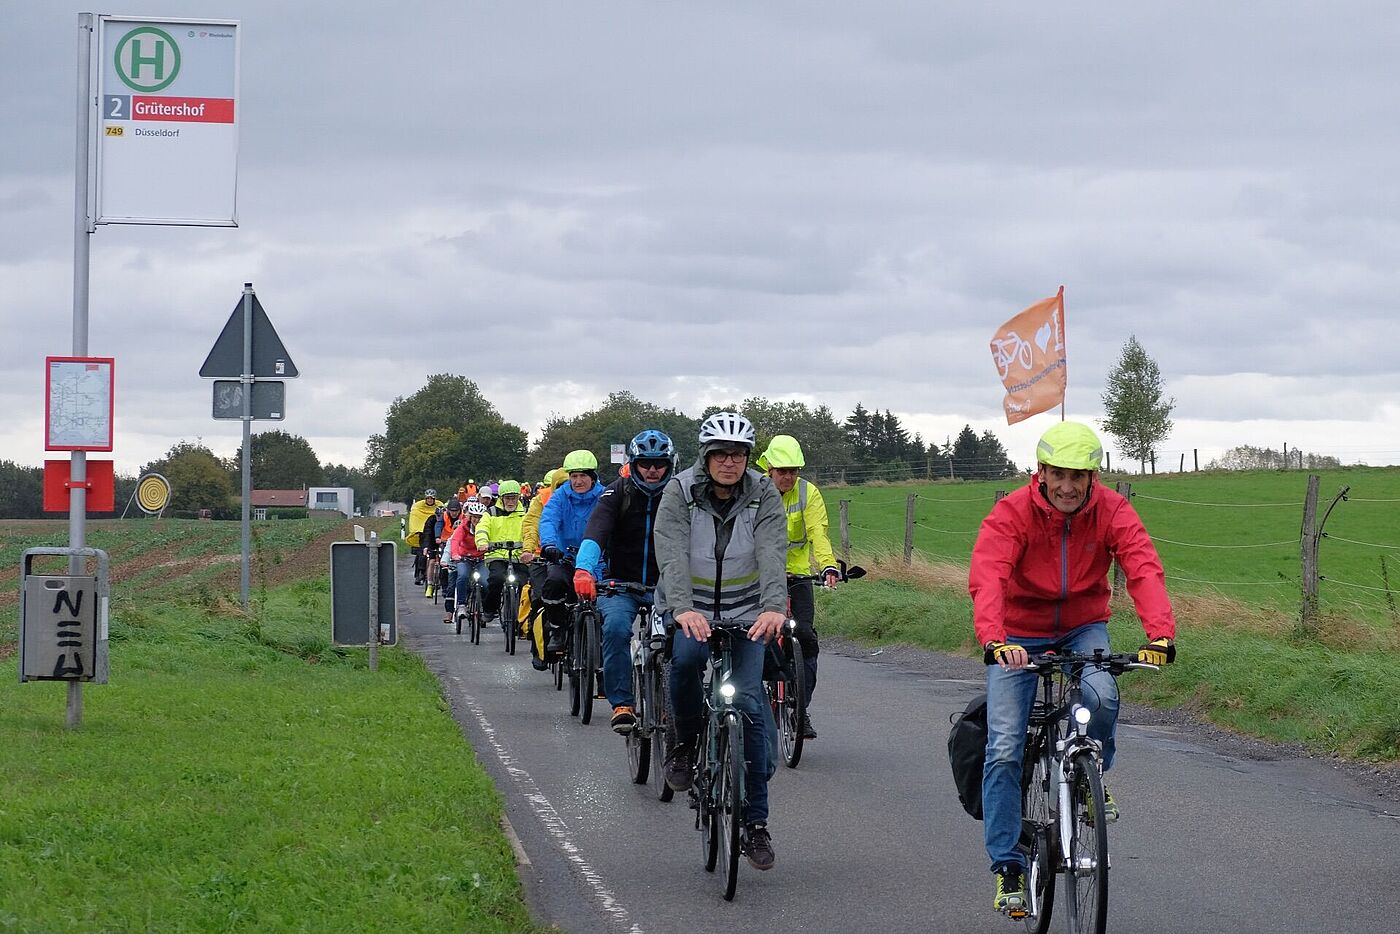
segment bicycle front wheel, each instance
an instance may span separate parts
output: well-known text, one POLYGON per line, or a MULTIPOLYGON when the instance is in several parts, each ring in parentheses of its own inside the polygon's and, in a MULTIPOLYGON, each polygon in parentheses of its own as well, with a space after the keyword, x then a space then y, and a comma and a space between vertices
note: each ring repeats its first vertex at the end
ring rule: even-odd
POLYGON ((501 614, 501 621, 505 637, 505 649, 508 655, 515 655, 516 635, 518 624, 516 619, 518 612, 518 592, 513 585, 508 584, 502 595, 501 614))
POLYGON ((596 692, 596 658, 599 650, 595 640, 596 631, 592 611, 588 611, 580 616, 580 624, 577 628, 576 634, 581 640, 579 656, 582 669, 580 677, 582 700, 581 723, 586 725, 591 722, 596 692))
MULTIPOLYGON (((628 755, 630 777, 634 784, 646 784, 652 764, 652 747, 651 738, 647 729, 647 722, 650 717, 650 699, 646 687, 646 677, 644 666, 639 662, 634 662, 632 669, 632 681, 636 723, 633 728, 625 737, 628 755)), ((656 765, 656 771, 661 771, 659 761, 656 765)))
POLYGON ((1075 759, 1067 777, 1071 784, 1070 814, 1063 816, 1071 822, 1070 862, 1065 868, 1067 904, 1070 931, 1074 934, 1103 934, 1106 926, 1108 895, 1108 867, 1107 823, 1103 820, 1104 808, 1103 785, 1097 762, 1090 755, 1080 755, 1075 759))
POLYGON ((795 768, 799 763, 803 752, 806 709, 805 661, 801 644, 789 635, 785 640, 783 654, 788 670, 780 675, 779 690, 781 701, 778 712, 781 747, 785 765, 789 768, 795 768))
POLYGON ((579 716, 582 701, 581 684, 583 662, 580 661, 579 654, 582 648, 578 633, 577 619, 574 621, 569 640, 565 664, 568 668, 568 676, 570 688, 570 712, 572 716, 579 716))
POLYGON ((725 859, 724 900, 732 900, 736 892, 744 805, 742 771, 744 766, 743 723, 737 715, 731 715, 727 720, 720 744, 716 814, 719 826, 719 853, 725 859))

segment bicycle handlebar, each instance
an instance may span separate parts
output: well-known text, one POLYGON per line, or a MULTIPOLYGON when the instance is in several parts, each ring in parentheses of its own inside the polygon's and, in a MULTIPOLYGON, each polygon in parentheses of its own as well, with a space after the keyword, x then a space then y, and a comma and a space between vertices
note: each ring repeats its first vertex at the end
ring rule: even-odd
MULTIPOLYGON (((866 576, 866 570, 862 567, 855 565, 849 565, 845 562, 838 559, 837 563, 838 579, 842 582, 859 579, 866 576)), ((790 574, 786 577, 790 583, 803 581, 824 582, 826 574, 824 573, 801 575, 790 574)))
POLYGON ((1160 670, 1160 666, 1138 661, 1137 653, 1065 653, 1048 652, 1029 656, 1029 664, 1025 668, 1043 674, 1065 665, 1083 665, 1106 670, 1115 676, 1132 669, 1160 670))
POLYGON ((638 583, 613 580, 604 580, 597 583, 596 588, 599 594, 615 595, 621 593, 629 593, 641 596, 650 596, 655 589, 638 583))

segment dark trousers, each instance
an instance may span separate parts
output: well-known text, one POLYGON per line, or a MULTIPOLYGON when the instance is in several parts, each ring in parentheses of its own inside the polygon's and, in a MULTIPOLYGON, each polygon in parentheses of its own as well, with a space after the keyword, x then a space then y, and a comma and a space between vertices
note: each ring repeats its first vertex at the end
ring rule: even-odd
MULTIPOLYGON (((489 573, 483 606, 484 614, 488 617, 497 616, 500 610, 501 598, 507 572, 508 562, 502 559, 494 559, 489 562, 489 573)), ((515 564, 517 580, 519 582, 524 572, 521 565, 515 564)))
POLYGON ((817 634, 814 623, 814 581, 792 581, 788 587, 791 615, 797 624, 796 637, 803 650, 806 681, 806 703, 810 705, 817 678, 819 646, 817 634))

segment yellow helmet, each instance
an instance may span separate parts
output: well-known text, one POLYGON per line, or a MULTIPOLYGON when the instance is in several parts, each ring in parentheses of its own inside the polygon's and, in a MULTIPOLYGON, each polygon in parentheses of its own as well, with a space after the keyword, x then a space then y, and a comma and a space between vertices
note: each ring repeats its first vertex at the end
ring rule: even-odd
POLYGON ((1074 470, 1099 470, 1103 454, 1102 444, 1094 431, 1087 426, 1077 422, 1063 421, 1050 427, 1041 437, 1037 446, 1037 463, 1074 470))

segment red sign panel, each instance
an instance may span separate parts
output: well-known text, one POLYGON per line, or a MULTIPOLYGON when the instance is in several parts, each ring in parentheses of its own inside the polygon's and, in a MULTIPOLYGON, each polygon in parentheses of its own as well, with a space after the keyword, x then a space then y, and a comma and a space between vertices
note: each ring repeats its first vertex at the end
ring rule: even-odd
MULTIPOLYGON (((115 511, 113 462, 104 460, 88 460, 86 466, 87 482, 86 513, 109 513, 115 511)), ((45 460, 44 465, 44 485, 43 506, 44 512, 67 512, 70 506, 71 464, 70 460, 45 460)))
POLYGON ((207 98, 193 98, 133 95, 131 99, 131 116, 133 120, 173 122, 234 123, 235 101, 231 99, 207 98))

